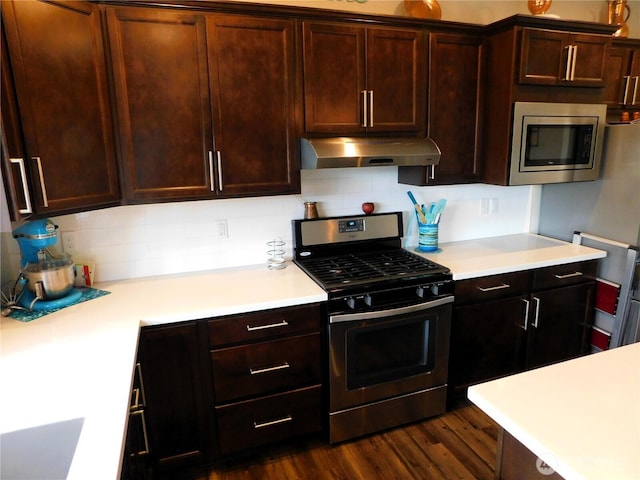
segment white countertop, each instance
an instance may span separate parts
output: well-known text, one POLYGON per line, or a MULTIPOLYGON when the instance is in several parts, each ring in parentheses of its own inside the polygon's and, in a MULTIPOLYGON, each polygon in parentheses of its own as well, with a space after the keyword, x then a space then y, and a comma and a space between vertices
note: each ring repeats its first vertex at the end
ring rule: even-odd
POLYGON ((153 325, 324 301, 327 294, 294 265, 290 264, 286 269, 271 272, 264 265, 199 273, 104 283, 94 286, 111 294, 64 309, 27 323, 8 318, 0 319, 0 433, 82 417, 84 422, 68 478, 81 480, 92 479, 117 479, 128 412, 129 398, 140 325, 153 325))
POLYGON ((435 262, 448 267, 452 271, 454 280, 459 280, 530 269, 601 258, 606 257, 606 252, 588 247, 574 244, 534 234, 516 234, 504 236, 486 238, 439 244, 439 252, 431 253, 417 252, 435 262))
POLYGON ((567 480, 639 480, 640 474, 640 343, 598 353, 470 387, 468 397, 515 438, 567 480))
MULTIPOLYGON (((68 479, 103 478, 113 480, 117 477, 128 410, 130 389, 140 326, 170 323, 323 301, 327 299, 326 293, 294 265, 288 262, 288 268, 271 272, 263 265, 170 276, 143 278, 97 284, 96 288, 112 292, 105 296, 72 306, 27 323, 8 318, 0 319, 0 433, 81 417, 85 419, 68 479)), ((451 268, 454 279, 459 279, 604 257, 606 252, 528 234, 442 244, 440 252, 424 256, 451 268)))

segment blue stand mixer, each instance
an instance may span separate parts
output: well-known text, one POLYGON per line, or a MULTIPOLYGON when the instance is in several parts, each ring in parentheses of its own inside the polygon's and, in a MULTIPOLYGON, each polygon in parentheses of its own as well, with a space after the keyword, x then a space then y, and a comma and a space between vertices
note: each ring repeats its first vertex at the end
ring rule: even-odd
POLYGON ((56 244, 58 236, 57 231, 57 226, 47 219, 39 219, 24 224, 13 231, 13 236, 18 242, 21 254, 20 275, 14 287, 15 304, 29 310, 46 310, 63 307, 76 302, 81 297, 82 292, 74 287, 75 273, 73 260, 66 256, 54 256, 48 248, 56 244), (15 293, 17 285, 23 286, 21 292, 15 293))

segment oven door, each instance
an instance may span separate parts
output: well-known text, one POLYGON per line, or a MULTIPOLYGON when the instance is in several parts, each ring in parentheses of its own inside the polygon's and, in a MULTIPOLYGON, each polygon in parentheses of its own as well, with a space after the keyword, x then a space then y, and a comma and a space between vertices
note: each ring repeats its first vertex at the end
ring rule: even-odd
POLYGON ((423 303, 389 310, 329 316, 330 365, 330 410, 331 412, 447 384, 449 344, 453 295, 423 303))

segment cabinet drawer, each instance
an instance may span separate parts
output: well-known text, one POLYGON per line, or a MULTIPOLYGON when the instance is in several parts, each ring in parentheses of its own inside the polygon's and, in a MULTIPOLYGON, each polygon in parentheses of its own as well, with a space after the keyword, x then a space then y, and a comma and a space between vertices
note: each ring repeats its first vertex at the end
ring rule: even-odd
POLYGON ((315 304, 281 309, 277 309, 219 319, 209 320, 209 330, 210 346, 217 347, 225 345, 243 343, 299 333, 312 330, 319 330, 321 322, 319 305, 315 304))
POLYGON ((537 269, 534 274, 534 290, 553 288, 582 283, 594 280, 596 276, 597 268, 597 261, 591 261, 579 262, 537 269))
POLYGON ((531 271, 520 271, 465 280, 457 281, 455 285, 455 298, 456 304, 463 304, 473 302, 479 302, 523 294, 530 288, 531 280, 531 271))
POLYGON ((224 455, 262 445, 273 443, 302 434, 307 434, 320 431, 322 427, 321 387, 318 385, 310 387, 257 399, 240 402, 215 408, 218 425, 219 443, 220 451, 224 455))
POLYGON ((211 351, 216 403, 222 403, 237 399, 274 392, 306 385, 320 383, 321 361, 320 345, 321 341, 319 332, 307 335, 211 351))

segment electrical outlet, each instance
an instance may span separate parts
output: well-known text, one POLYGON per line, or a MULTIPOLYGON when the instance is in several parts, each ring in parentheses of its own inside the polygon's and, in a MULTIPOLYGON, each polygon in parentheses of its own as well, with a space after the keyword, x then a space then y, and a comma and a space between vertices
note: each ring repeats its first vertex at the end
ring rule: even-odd
POLYGON ((62 231, 61 234, 62 243, 62 247, 65 253, 69 255, 73 255, 76 252, 77 246, 76 232, 70 231, 62 231))
POLYGON ((221 220, 216 220, 216 238, 219 239, 227 239, 228 237, 228 231, 227 220, 225 219, 219 219, 221 220))

